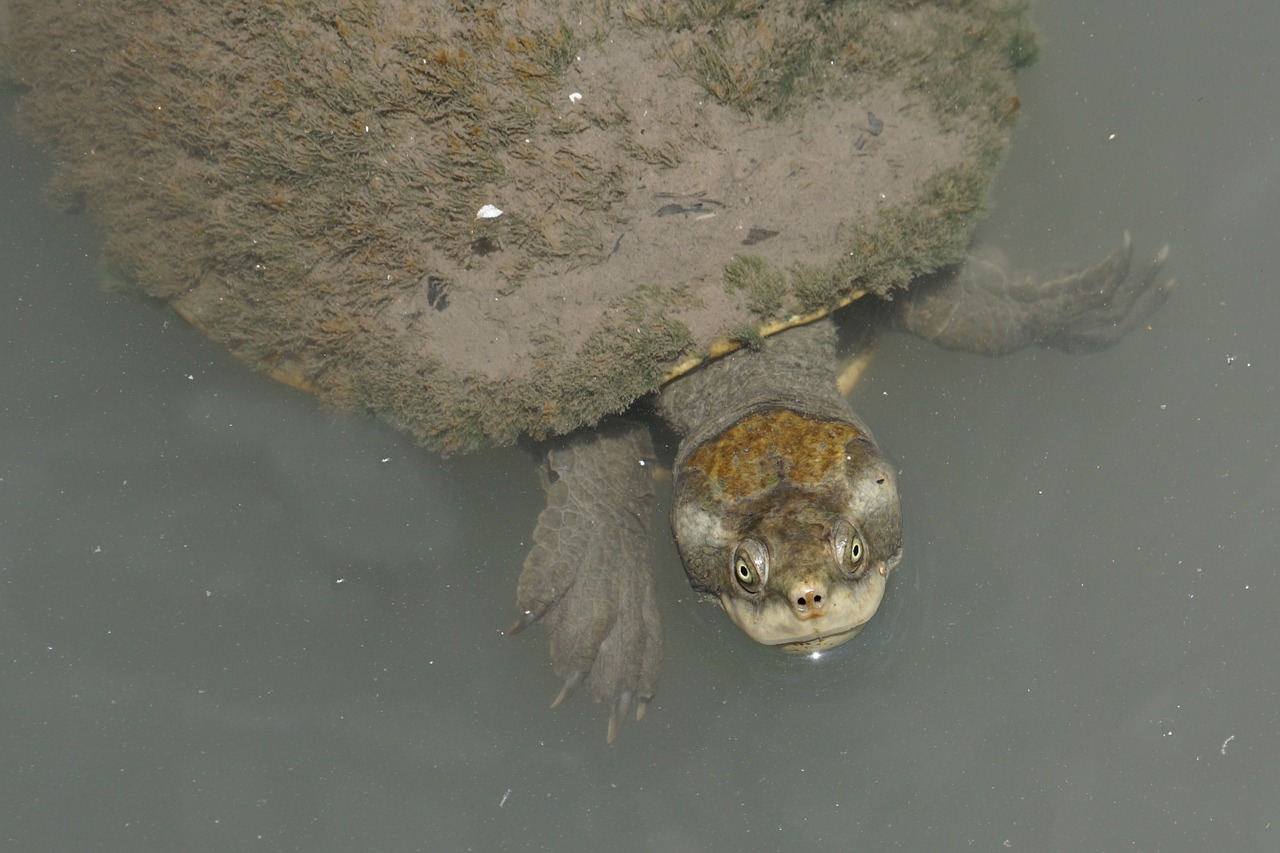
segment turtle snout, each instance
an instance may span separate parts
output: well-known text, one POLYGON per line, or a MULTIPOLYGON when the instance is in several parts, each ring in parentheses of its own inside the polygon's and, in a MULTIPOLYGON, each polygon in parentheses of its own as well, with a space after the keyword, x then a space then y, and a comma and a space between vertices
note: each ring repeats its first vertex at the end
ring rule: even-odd
POLYGON ((793 585, 790 590, 789 603, 796 617, 800 619, 808 619, 820 616, 825 613, 829 597, 826 583, 810 579, 793 585))

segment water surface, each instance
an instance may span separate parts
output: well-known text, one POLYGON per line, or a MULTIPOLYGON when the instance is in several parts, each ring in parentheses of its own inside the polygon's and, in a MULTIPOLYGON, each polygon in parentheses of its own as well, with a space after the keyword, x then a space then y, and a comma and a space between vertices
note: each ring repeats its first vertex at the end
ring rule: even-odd
POLYGON ((1280 125, 1275 4, 1111 4, 1098 1, 1037 7, 1044 55, 1021 79, 1022 121, 982 235, 1031 269, 1093 262, 1131 229, 1141 257, 1170 241, 1179 291, 1150 326, 1107 352, 1084 357, 1034 351, 999 360, 942 352, 914 339, 888 336, 854 402, 899 466, 907 516, 906 556, 883 615, 849 651, 815 666, 750 646, 714 609, 693 600, 661 523, 652 542, 667 629, 668 664, 649 717, 606 747, 604 711, 582 698, 549 712, 557 688, 539 631, 508 640, 515 580, 541 500, 532 456, 515 448, 441 461, 376 422, 334 414, 247 369, 160 307, 99 289, 97 238, 85 218, 55 214, 40 199, 49 163, 11 130, 11 97, 0 111, 0 338, 5 366, 0 393, 0 837, 21 849, 188 850, 802 849, 1273 850, 1280 846, 1278 555, 1280 551, 1279 336, 1280 125))

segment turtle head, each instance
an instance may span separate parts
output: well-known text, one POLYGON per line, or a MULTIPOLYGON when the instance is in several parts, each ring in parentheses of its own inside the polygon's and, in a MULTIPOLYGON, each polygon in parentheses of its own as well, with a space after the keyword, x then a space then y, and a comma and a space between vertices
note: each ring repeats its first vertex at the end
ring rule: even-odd
POLYGON ((756 641, 794 651, 807 651, 836 646, 855 636, 877 611, 890 573, 901 559, 901 516, 894 474, 869 435, 856 424, 809 417, 789 409, 781 408, 751 413, 689 452, 677 469, 672 524, 689 580, 695 589, 717 598, 732 621, 756 641))

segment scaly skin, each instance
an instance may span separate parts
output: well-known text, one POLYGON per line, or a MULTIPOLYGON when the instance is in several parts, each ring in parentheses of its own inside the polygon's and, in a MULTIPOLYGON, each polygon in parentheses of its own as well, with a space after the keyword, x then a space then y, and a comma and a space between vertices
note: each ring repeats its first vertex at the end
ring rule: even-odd
POLYGON ((609 742, 613 739, 633 700, 638 720, 651 697, 662 657, 662 632, 656 604, 648 541, 653 495, 652 467, 653 447, 647 428, 634 424, 615 424, 587 433, 579 433, 548 453, 543 478, 548 504, 539 517, 532 549, 526 559, 517 592, 521 616, 507 633, 514 634, 538 620, 550 631, 552 664, 565 685, 551 707, 556 707, 582 683, 596 699, 610 702, 609 742))
MULTIPOLYGON (((902 549, 893 472, 880 456, 868 429, 848 409, 834 386, 835 334, 828 320, 769 339, 759 351, 740 351, 668 385, 657 398, 658 410, 683 437, 676 459, 673 519, 687 572, 694 587, 717 597, 743 629, 769 643, 789 635, 755 621, 766 591, 801 625, 812 626, 825 608, 856 608, 869 619, 902 549), (831 592, 842 583, 856 591, 841 601, 831 592)), ((555 705, 581 684, 610 707, 609 740, 632 704, 640 717, 653 693, 661 656, 661 633, 645 539, 653 492, 649 461, 653 450, 644 426, 618 425, 576 434, 547 453, 547 498, 520 581, 518 630, 538 620, 549 628, 554 669, 566 680, 555 705)), ((1143 323, 1168 298, 1173 282, 1158 279, 1167 246, 1139 277, 1130 277, 1131 246, 1127 233, 1122 245, 1095 268, 1044 283, 1014 274, 996 253, 977 253, 962 270, 930 278, 885 308, 889 324, 947 347, 997 355, 1035 344, 1071 350, 1103 348, 1143 323)))
POLYGON ((1034 343, 1069 351, 1097 350, 1112 345, 1147 319, 1166 301, 1174 283, 1156 281, 1169 250, 1165 246, 1139 277, 1130 277, 1132 245, 1127 231, 1121 244, 1101 263, 1083 271, 1045 282, 1014 271, 999 251, 987 247, 973 254, 955 275, 917 283, 897 305, 896 326, 944 347, 993 355, 1007 354, 1034 343))

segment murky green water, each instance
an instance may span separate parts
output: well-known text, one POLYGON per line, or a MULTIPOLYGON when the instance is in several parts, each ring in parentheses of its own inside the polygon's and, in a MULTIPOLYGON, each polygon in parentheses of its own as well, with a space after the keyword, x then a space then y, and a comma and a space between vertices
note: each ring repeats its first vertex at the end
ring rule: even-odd
POLYGON ((440 461, 375 423, 338 415, 247 370, 161 308, 98 290, 96 239, 85 219, 54 214, 39 199, 48 164, 13 134, 4 103, 0 163, 0 383, 0 839, 29 850, 893 849, 912 850, 1273 850, 1280 846, 1280 631, 1280 515, 1280 287, 1280 124, 1275 4, 1090 4, 1041 4, 1044 57, 1022 80, 1023 119, 984 234, 1029 268, 1092 262, 1131 229, 1141 256, 1170 241, 1179 290, 1151 328, 1094 357, 1032 352, 997 361, 938 351, 913 339, 888 336, 854 402, 900 467, 908 521, 905 559, 883 617, 847 652, 814 666, 749 646, 717 612, 693 601, 664 528, 653 537, 667 627, 668 665, 649 717, 606 747, 604 711, 581 699, 549 712, 556 688, 540 632, 508 640, 515 580, 541 500, 532 456, 515 449, 440 461))

